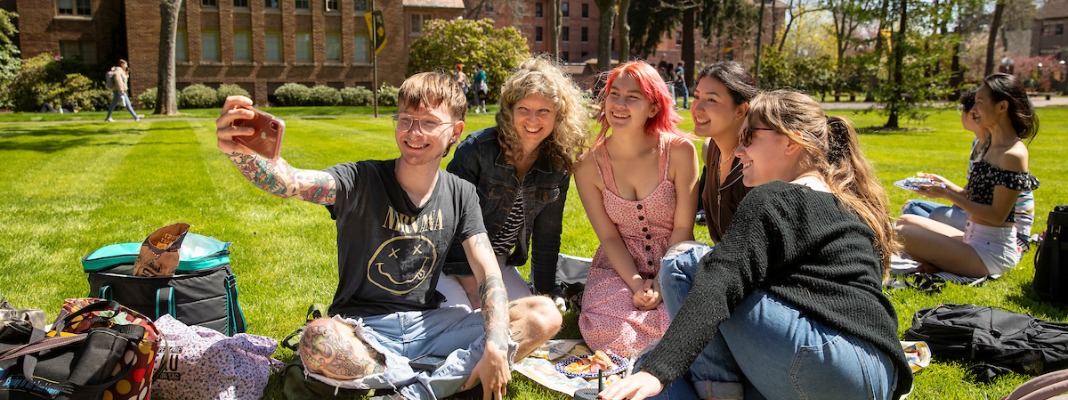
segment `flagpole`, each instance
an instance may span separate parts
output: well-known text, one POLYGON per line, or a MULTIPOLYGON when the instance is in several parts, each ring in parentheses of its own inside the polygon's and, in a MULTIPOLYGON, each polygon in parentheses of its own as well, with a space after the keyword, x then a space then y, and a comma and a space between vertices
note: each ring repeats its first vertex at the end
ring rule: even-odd
POLYGON ((373 100, 374 118, 378 119, 378 95, 377 72, 377 47, 378 49, 377 36, 378 28, 376 19, 374 18, 375 4, 375 0, 371 0, 371 12, 372 30, 369 35, 372 39, 372 84, 373 100))

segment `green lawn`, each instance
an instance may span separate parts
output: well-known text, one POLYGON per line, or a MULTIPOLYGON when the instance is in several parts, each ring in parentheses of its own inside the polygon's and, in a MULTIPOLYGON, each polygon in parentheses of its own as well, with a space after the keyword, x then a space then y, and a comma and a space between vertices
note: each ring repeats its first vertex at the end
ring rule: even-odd
MULTIPOLYGON (((193 231, 233 242, 232 262, 239 279, 242 303, 251 333, 280 339, 302 323, 307 306, 313 302, 329 302, 336 285, 336 254, 334 226, 325 209, 311 204, 272 197, 249 184, 216 148, 213 117, 218 110, 191 110, 176 118, 150 117, 141 123, 125 120, 105 125, 102 113, 54 114, 0 114, 0 156, 5 171, 0 179, 0 293, 16 306, 42 308, 53 318, 64 298, 85 296, 89 289, 78 259, 106 243, 140 241, 155 228, 178 221, 191 222, 193 231)), ((388 118, 371 119, 368 109, 316 108, 270 109, 288 122, 282 156, 299 168, 320 169, 341 162, 372 158, 391 158, 397 155, 388 118)), ((971 135, 961 129, 956 111, 939 111, 923 122, 907 121, 908 131, 864 134, 860 140, 888 188, 894 213, 911 194, 889 184, 918 171, 936 172, 962 184, 971 135)), ((952 285, 936 296, 901 290, 888 293, 899 314, 900 332, 909 327, 914 310, 943 303, 969 303, 998 306, 1050 320, 1066 321, 1066 310, 1037 302, 1029 289, 1033 271, 1032 251, 1021 265, 998 280, 977 288, 952 285)), ((1043 182, 1037 196, 1036 232, 1041 230, 1052 207, 1068 199, 1068 166, 1058 155, 1067 153, 1068 108, 1040 109, 1041 131, 1031 145, 1031 170, 1043 182)), ((937 362, 917 375, 913 399, 998 399, 1029 377, 1007 376, 987 385, 973 383, 961 364, 937 362)), ((567 204, 562 252, 591 257, 598 244, 573 189, 567 204)), ((529 399, 553 398, 553 394, 517 376, 509 391, 512 398, 529 399)), ((835 110, 863 127, 881 125, 885 117, 835 110)), ((468 132, 494 124, 492 114, 469 115, 468 132)), ((579 337, 574 315, 568 315, 562 337, 579 337)), ((281 399, 280 385, 274 379, 265 398, 281 399)), ((696 229, 698 240, 708 241, 704 226, 696 229)), ((292 352, 281 350, 274 357, 289 361, 292 352)), ((379 115, 386 116, 394 111, 383 107, 379 115)), ((690 130, 689 114, 686 120, 681 129, 690 130)))

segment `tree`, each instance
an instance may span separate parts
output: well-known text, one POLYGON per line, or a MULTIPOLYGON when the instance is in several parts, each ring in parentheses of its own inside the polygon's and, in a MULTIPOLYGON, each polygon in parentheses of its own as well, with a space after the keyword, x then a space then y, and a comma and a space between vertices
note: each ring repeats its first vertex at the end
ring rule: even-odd
POLYGON ((0 108, 10 107, 12 105, 6 94, 6 88, 10 87, 10 83, 15 77, 21 67, 20 51, 13 41, 14 36, 19 32, 12 21, 18 15, 15 13, 0 9, 0 108))
POLYGON ((182 0, 160 0, 161 20, 158 77, 158 87, 155 114, 168 115, 174 115, 178 114, 176 82, 176 68, 175 64, 177 43, 177 27, 182 0))
POLYGON ((630 50, 631 46, 630 39, 630 34, 631 28, 628 19, 631 6, 631 0, 619 0, 618 13, 618 35, 619 45, 618 47, 619 61, 624 62, 630 59, 630 50))
POLYGON ((549 0, 548 14, 550 21, 551 41, 550 48, 550 52, 554 60, 560 61, 560 39, 562 20, 562 13, 560 5, 560 0, 549 0))
POLYGON ((1006 0, 996 0, 995 9, 989 31, 986 52, 986 60, 984 70, 984 76, 987 76, 993 73, 994 67, 994 56, 997 34, 1000 29, 1002 18, 1005 8, 1006 0))
POLYGON ((617 4, 617 0, 594 0, 600 11, 598 46, 598 60, 597 67, 599 71, 608 71, 611 67, 611 38, 613 26, 617 11, 616 8, 617 4))
POLYGON ((496 30, 493 19, 472 20, 460 19, 450 21, 436 19, 426 22, 423 36, 413 42, 409 50, 408 75, 428 71, 439 71, 450 74, 456 62, 471 66, 479 62, 486 70, 490 100, 495 101, 499 90, 495 90, 512 73, 522 60, 530 56, 526 40, 516 28, 510 27, 496 30))

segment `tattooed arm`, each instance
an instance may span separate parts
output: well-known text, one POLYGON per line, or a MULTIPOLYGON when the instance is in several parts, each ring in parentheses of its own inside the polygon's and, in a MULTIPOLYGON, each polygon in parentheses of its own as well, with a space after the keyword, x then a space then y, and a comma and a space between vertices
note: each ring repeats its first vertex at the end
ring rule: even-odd
POLYGON ((229 96, 224 104, 222 113, 216 122, 218 146, 250 182, 268 192, 281 197, 298 197, 306 201, 324 205, 333 204, 336 196, 336 183, 331 175, 322 171, 296 169, 281 158, 273 161, 258 155, 243 145, 233 141, 232 137, 253 134, 253 128, 233 126, 234 121, 241 119, 251 119, 255 113, 247 107, 253 106, 251 99, 241 96, 229 96))
POLYGON ((484 399, 502 399, 507 393, 507 385, 511 377, 508 356, 509 330, 508 297, 499 268, 487 235, 480 233, 464 241, 463 245, 474 274, 479 283, 479 290, 482 303, 482 311, 486 332, 485 353, 464 387, 469 388, 479 381, 483 384, 484 399))

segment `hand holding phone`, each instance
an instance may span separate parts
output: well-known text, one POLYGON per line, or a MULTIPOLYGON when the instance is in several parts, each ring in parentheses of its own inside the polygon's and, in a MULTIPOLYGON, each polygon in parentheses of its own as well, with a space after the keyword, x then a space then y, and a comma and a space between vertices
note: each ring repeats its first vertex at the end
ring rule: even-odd
POLYGON ((248 107, 255 113, 254 119, 244 119, 234 121, 233 126, 247 126, 255 129, 252 135, 233 136, 232 140, 245 146, 256 153, 273 161, 278 158, 285 127, 284 121, 270 114, 252 107, 248 107))

